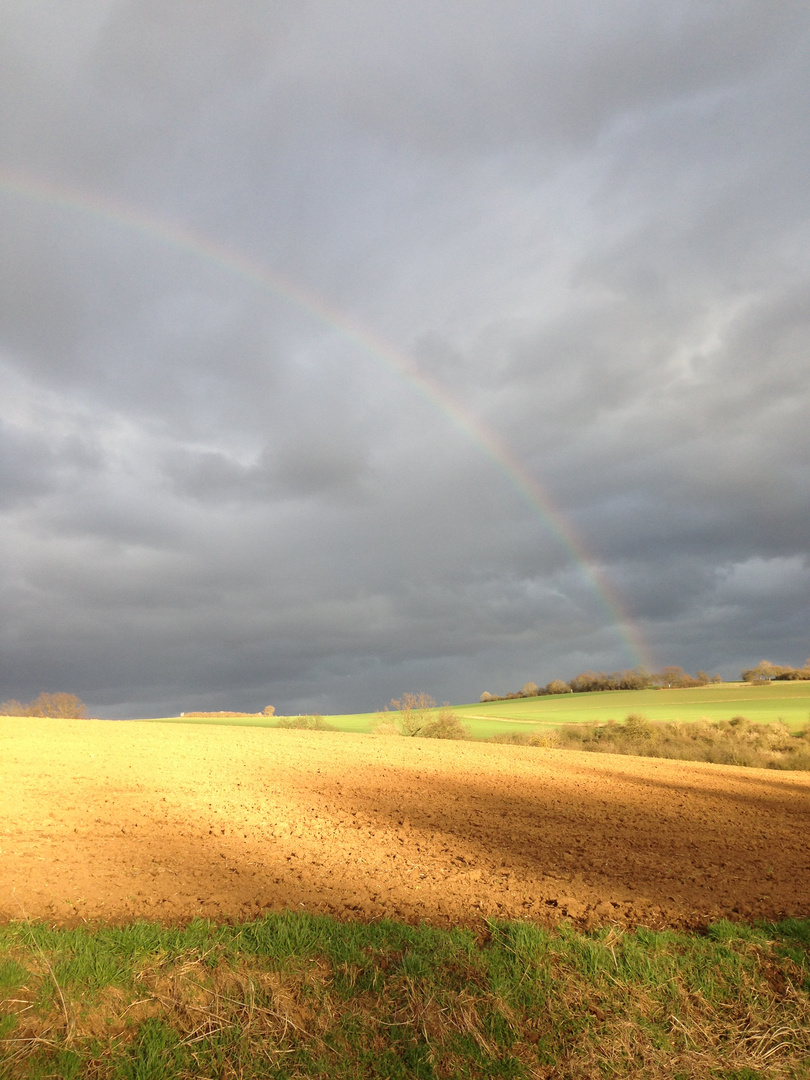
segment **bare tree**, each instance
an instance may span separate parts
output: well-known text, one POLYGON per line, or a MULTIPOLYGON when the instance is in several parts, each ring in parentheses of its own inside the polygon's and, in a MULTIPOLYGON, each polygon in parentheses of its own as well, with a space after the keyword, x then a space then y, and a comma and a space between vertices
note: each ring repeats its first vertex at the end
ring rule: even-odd
POLYGON ((31 704, 29 715, 36 716, 59 718, 86 718, 86 707, 75 694, 60 692, 52 694, 42 692, 31 704))
POLYGON ((43 692, 30 702, 25 705, 15 700, 4 702, 0 707, 0 714, 37 717, 45 717, 65 719, 70 718, 86 718, 86 707, 75 694, 60 692, 52 694, 43 692))
POLYGON ((429 694, 422 692, 417 694, 411 693, 404 693, 401 699, 391 699, 391 707, 399 713, 399 726, 402 734, 409 737, 414 737, 423 734, 433 717, 432 712, 436 706, 436 702, 429 694))
POLYGON ((742 672, 742 680, 751 683, 762 683, 771 681, 777 676, 791 669, 782 665, 774 664, 767 660, 762 660, 756 667, 742 672))

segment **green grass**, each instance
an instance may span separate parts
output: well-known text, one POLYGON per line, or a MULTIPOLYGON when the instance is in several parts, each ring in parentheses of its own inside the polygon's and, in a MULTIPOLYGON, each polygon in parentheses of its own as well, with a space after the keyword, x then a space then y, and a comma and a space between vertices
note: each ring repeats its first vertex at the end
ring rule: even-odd
MULTIPOLYGON (((392 713, 388 716, 378 713, 329 715, 323 718, 330 729, 338 731, 354 733, 369 734, 382 722, 396 724, 396 714, 392 713)), ((166 717, 146 720, 141 722, 245 727, 280 728, 280 717, 213 718, 166 717)), ((466 706, 452 708, 463 721, 473 738, 482 739, 505 732, 521 732, 526 730, 526 724, 519 722, 502 722, 497 719, 468 720, 462 711, 466 706)))
MULTIPOLYGON (((785 682, 756 686, 745 684, 721 684, 698 688, 666 690, 615 691, 547 696, 454 706, 453 710, 469 730, 473 738, 482 739, 511 732, 538 731, 573 723, 621 721, 630 713, 638 712, 655 721, 727 720, 740 713, 758 724, 782 719, 791 731, 801 730, 810 720, 810 682, 785 682)), ((278 727, 279 717, 212 718, 168 717, 150 722, 266 727, 278 727)), ((360 733, 369 733, 379 721, 381 713, 329 715, 324 720, 335 730, 360 733)))
POLYGON ((196 921, 179 930, 153 924, 56 930, 40 924, 16 922, 0 929, 0 1073, 9 1080, 54 1077, 108 1080, 185 1080, 192 1077, 298 1078, 583 1077, 795 1077, 810 1075, 810 920, 752 927, 721 922, 702 934, 605 929, 581 935, 565 925, 552 933, 528 923, 483 923, 480 932, 405 926, 394 922, 348 923, 297 913, 281 913, 234 927, 196 921))
POLYGON ((800 730, 810 719, 810 682, 785 683, 754 686, 747 684, 720 684, 688 689, 662 689, 568 694, 482 703, 457 707, 456 711, 465 722, 480 718, 492 721, 495 717, 547 727, 558 727, 564 724, 596 721, 623 720, 628 713, 641 712, 650 719, 659 721, 726 720, 740 713, 756 723, 782 719, 791 730, 800 730))

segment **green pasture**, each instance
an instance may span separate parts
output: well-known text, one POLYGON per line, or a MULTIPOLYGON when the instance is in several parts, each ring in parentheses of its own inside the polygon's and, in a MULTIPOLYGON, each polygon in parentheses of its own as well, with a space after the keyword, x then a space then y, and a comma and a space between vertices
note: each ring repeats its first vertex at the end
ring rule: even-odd
MULTIPOLYGON (((363 714, 328 715, 323 719, 333 729, 339 731, 366 734, 371 733, 381 722, 395 724, 397 718, 396 714, 367 713, 363 714)), ((260 717, 209 718, 177 717, 154 718, 142 722, 246 727, 277 728, 281 717, 260 717)), ((527 728, 525 723, 521 721, 502 720, 498 718, 469 719, 462 713, 466 706, 452 708, 460 716, 474 738, 483 739, 493 735, 511 732, 525 732, 527 728)))
MULTIPOLYGON (((567 694, 454 706, 453 710, 467 727, 474 738, 481 739, 511 732, 530 732, 575 723, 623 721, 629 713, 640 713, 654 721, 727 720, 740 714, 757 724, 782 720, 793 731, 801 730, 810 720, 810 682, 780 682, 754 686, 743 683, 726 683, 686 689, 658 689, 567 694)), ((376 713, 331 715, 324 718, 334 730, 369 734, 381 721, 396 722, 396 714, 376 713)), ((150 722, 275 728, 280 717, 257 716, 225 718, 164 717, 150 722)))
POLYGON ((800 730, 810 721, 810 682, 782 682, 755 686, 743 683, 719 684, 687 689, 658 689, 567 694, 481 703, 457 707, 454 711, 477 734, 476 727, 479 722, 485 724, 517 722, 522 730, 559 727, 570 723, 621 721, 630 713, 640 713, 652 721, 695 721, 705 719, 714 722, 741 715, 754 722, 761 723, 783 720, 791 730, 800 730))

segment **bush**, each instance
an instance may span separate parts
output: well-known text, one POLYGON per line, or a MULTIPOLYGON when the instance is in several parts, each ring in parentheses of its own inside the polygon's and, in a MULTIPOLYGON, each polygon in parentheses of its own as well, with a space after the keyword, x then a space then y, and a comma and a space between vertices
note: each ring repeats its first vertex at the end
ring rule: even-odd
POLYGON ((257 717, 265 714, 238 711, 221 710, 217 711, 188 711, 180 714, 187 718, 238 718, 257 717))
POLYGON ((559 743, 559 734, 555 729, 531 734, 515 732, 494 735, 485 741, 497 744, 527 746, 549 749, 557 747, 559 743))
POLYGON ((640 714, 632 713, 627 716, 623 726, 627 737, 631 739, 639 739, 650 740, 653 736, 653 730, 647 718, 640 714))
POLYGON ((429 694, 421 692, 417 693, 404 693, 401 699, 392 699, 390 705, 398 714, 398 722, 401 734, 407 737, 414 737, 422 735, 427 725, 432 722, 436 702, 429 694))
POLYGON ((458 740, 469 738, 469 731, 449 708, 441 710, 435 718, 428 722, 420 733, 423 738, 458 740))
POLYGON ((416 737, 440 739, 463 739, 469 737, 469 732, 446 703, 437 714, 435 700, 429 695, 423 692, 418 694, 405 693, 401 699, 392 699, 391 704, 398 714, 397 721, 400 734, 407 737, 416 737))
POLYGON ((330 731, 335 729, 326 722, 322 716, 318 714, 305 715, 281 717, 275 727, 282 729, 289 729, 313 731, 330 731))

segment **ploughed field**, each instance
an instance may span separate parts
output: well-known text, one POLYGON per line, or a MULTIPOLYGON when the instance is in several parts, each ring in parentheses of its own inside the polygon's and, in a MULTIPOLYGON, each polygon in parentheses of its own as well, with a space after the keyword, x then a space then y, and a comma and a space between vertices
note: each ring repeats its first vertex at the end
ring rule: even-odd
POLYGON ((318 732, 117 722, 0 718, 0 919, 34 918, 65 925, 87 920, 129 922, 141 918, 179 924, 199 915, 220 921, 249 919, 266 910, 297 909, 362 919, 387 918, 443 925, 478 923, 482 917, 528 918, 548 926, 566 917, 582 928, 605 924, 698 927, 721 916, 774 919, 810 915, 810 775, 521 747, 318 732))

